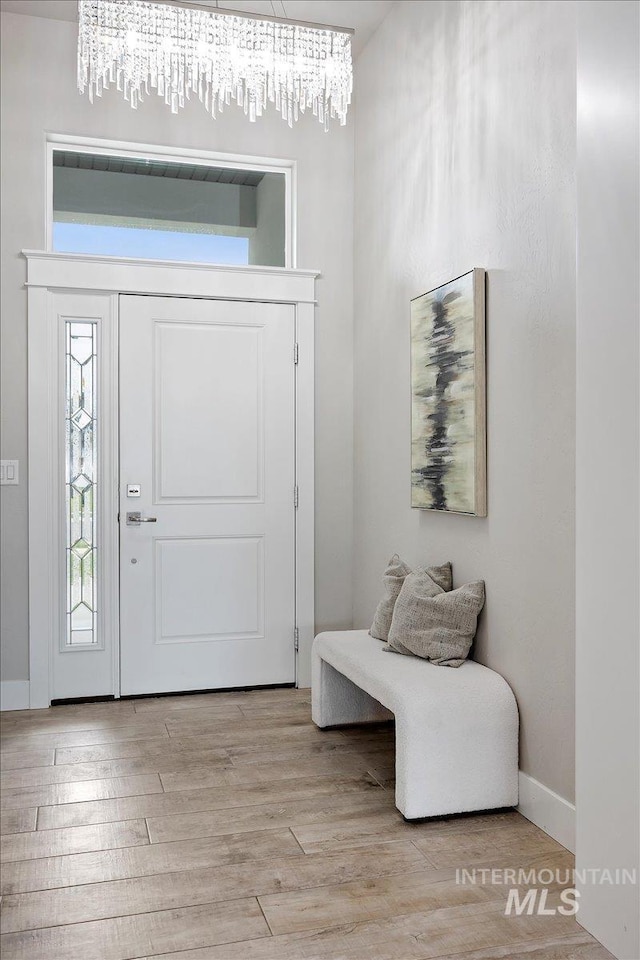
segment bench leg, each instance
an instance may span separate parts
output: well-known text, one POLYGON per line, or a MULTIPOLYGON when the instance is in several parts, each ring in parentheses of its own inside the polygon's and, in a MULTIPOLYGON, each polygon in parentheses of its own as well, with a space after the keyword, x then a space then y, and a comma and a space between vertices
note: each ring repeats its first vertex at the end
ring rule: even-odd
POLYGON ((320 728, 349 724, 369 722, 378 722, 393 719, 393 714, 381 704, 322 659, 317 654, 313 656, 312 671, 312 720, 320 728))
POLYGON ((504 715, 494 723, 479 724, 474 728, 456 730, 453 722, 439 729, 433 717, 410 717, 396 716, 396 805, 406 820, 514 806, 518 803, 518 722, 514 699, 510 694, 511 704, 505 696, 504 715))

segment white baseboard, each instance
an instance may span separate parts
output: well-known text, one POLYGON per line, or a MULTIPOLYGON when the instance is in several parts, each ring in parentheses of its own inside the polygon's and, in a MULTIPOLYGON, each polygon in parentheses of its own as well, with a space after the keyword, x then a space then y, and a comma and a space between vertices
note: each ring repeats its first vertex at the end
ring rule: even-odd
POLYGON ((30 703, 29 681, 2 681, 0 684, 0 710, 7 711, 29 709, 30 703))
POLYGON ((575 805, 569 802, 544 785, 520 770, 519 775, 519 802, 518 809, 520 813, 573 853, 575 853, 575 805))

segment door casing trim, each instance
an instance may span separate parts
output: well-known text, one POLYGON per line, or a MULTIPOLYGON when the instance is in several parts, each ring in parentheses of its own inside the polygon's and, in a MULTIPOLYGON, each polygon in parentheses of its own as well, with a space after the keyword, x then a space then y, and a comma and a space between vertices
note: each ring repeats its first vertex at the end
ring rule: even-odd
MULTIPOLYGON (((29 498, 29 626, 30 708, 48 707, 51 702, 51 655, 59 626, 58 601, 61 570, 59 561, 62 532, 58 523, 60 498, 58 442, 59 355, 52 309, 55 294, 89 293, 106 297, 112 304, 120 293, 293 304, 295 308, 297 353, 295 402, 296 442, 296 483, 299 493, 296 513, 295 612, 299 643, 296 661, 296 686, 306 687, 311 683, 311 646, 314 635, 314 373, 315 284, 319 271, 255 267, 226 267, 32 251, 22 251, 27 263, 28 316, 29 498)), ((115 378, 117 367, 117 341, 104 368, 115 378)), ((110 597, 111 615, 117 618, 118 593, 113 584, 110 597)), ((118 437, 110 442, 108 454, 116 460, 118 437)), ((112 390, 113 413, 117 424, 117 391, 112 390)), ((119 643, 114 643, 114 666, 119 653, 119 643)))

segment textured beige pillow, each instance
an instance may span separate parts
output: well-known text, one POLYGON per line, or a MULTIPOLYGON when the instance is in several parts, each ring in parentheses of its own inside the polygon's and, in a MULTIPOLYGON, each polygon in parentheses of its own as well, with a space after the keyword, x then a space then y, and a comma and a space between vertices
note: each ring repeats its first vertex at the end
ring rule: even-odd
POLYGON ((449 592, 440 591, 436 593, 423 572, 406 576, 396 602, 388 637, 389 649, 399 653, 418 656, 439 665, 460 666, 468 656, 476 632, 478 616, 483 608, 485 597, 485 588, 483 580, 471 583, 449 592))
MULTIPOLYGON (((370 631, 370 636, 384 641, 388 639, 395 604, 399 595, 406 577, 412 572, 410 568, 396 553, 390 560, 383 576, 383 583, 385 595, 378 605, 370 631)), ((424 573, 441 590, 451 590, 452 584, 451 564, 447 563, 440 566, 428 568, 424 573)))

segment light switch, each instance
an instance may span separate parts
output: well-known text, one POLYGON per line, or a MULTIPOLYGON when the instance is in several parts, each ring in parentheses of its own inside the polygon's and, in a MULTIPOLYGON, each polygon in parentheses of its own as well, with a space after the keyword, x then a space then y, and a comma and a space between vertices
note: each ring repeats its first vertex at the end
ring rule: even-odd
POLYGON ((0 460, 0 485, 19 485, 19 460, 0 460))

